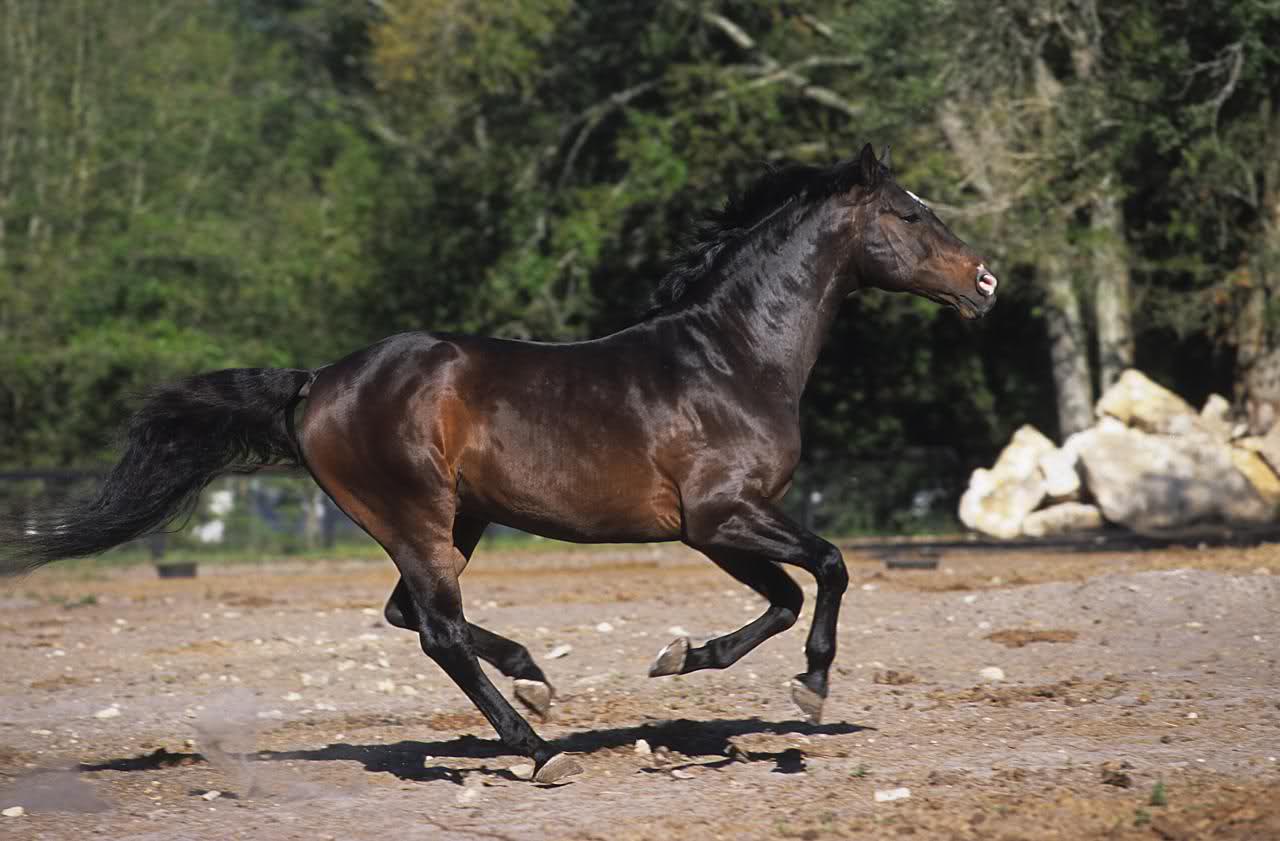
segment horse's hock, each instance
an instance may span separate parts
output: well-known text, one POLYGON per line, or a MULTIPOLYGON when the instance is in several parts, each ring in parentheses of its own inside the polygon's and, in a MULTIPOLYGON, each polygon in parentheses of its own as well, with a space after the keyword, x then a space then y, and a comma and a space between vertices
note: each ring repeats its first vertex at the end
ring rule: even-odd
POLYGON ((1275 522, 1280 491, 1280 424, 1275 425, 1263 436, 1250 437, 1244 418, 1234 418, 1227 400, 1213 394, 1198 413, 1185 400, 1135 370, 1129 370, 1097 401, 1097 425, 1069 437, 1060 447, 1030 426, 1020 428, 991 469, 976 469, 960 504, 960 519, 970 529, 998 538, 1033 537, 1094 531, 1110 523, 1144 534, 1204 525, 1255 527, 1275 522))

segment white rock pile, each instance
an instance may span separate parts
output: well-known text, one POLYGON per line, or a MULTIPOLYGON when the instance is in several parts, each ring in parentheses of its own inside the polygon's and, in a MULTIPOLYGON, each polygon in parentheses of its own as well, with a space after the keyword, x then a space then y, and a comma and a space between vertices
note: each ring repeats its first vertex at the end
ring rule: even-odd
POLYGON ((1280 497, 1280 423, 1261 436, 1247 437, 1245 424, 1233 424, 1229 402, 1214 394, 1198 413, 1185 400, 1134 370, 1127 370, 1095 406, 1097 425, 1069 437, 1060 448, 1030 425, 1019 428, 992 468, 975 470, 960 504, 959 518, 970 529, 998 538, 1033 537, 1097 530, 1110 523, 1147 535, 1210 524, 1250 528, 1275 522, 1280 497))

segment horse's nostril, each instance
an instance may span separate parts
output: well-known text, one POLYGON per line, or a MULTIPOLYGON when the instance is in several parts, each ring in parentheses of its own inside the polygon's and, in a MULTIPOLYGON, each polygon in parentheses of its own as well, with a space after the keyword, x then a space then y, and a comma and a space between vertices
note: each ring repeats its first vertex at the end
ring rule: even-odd
POLYGON ((977 272, 976 283, 978 291, 985 296, 990 296, 994 294, 998 284, 997 278, 988 271, 985 266, 980 264, 977 268, 977 272))

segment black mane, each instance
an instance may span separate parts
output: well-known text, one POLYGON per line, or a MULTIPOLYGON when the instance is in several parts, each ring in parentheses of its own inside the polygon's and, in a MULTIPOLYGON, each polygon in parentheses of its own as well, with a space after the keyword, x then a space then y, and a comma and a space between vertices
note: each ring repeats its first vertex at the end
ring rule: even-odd
POLYGON ((682 298, 693 284, 712 273, 729 247, 740 240, 760 222, 785 205, 797 201, 819 201, 861 184, 863 180, 857 159, 827 167, 793 164, 770 169, 741 194, 731 196, 722 210, 710 212, 695 228, 691 241, 671 260, 671 267, 652 294, 652 312, 670 306, 682 298))

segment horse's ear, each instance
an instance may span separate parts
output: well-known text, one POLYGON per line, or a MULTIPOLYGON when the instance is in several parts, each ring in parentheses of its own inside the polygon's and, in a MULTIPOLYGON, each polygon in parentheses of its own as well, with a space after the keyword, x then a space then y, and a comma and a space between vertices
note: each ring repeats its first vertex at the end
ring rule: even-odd
POLYGON ((881 167, 871 144, 867 143, 863 148, 860 154, 859 165, 864 186, 873 187, 878 186, 881 175, 881 167))
POLYGON ((891 153, 891 147, 887 145, 883 148, 879 161, 884 168, 885 171, 890 172, 892 171, 891 153))

